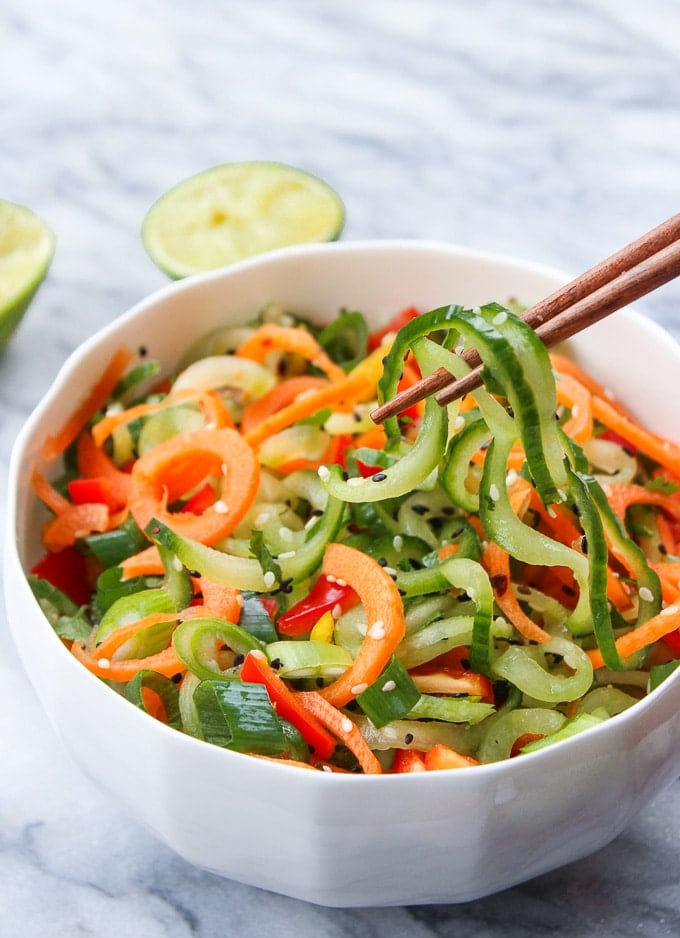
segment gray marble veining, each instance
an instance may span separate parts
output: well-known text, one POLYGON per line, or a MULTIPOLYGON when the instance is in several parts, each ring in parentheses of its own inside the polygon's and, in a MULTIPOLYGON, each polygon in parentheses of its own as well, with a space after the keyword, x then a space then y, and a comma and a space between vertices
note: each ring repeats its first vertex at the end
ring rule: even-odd
MULTIPOLYGON (((0 7, 0 196, 29 205, 46 218, 59 238, 51 274, 0 363, 0 473, 5 491, 8 453, 17 431, 73 347, 165 281, 144 253, 138 231, 146 209, 169 185, 202 168, 233 159, 278 159, 305 167, 331 181, 347 202, 346 238, 428 237, 527 258, 575 273, 676 211, 680 201, 680 9, 674 0, 543 0, 438 0, 311 3, 307 0, 201 0, 191 5, 174 0, 124 0, 102 5, 80 0, 5 0, 0 7)), ((673 784, 608 848, 581 862, 494 897, 461 906, 331 911, 241 886, 192 868, 170 853, 89 782, 64 755, 17 662, 3 619, 0 637, 0 938, 129 935, 162 938, 227 935, 428 936, 668 936, 680 934, 680 786, 673 784)), ((637 305, 680 337, 680 287, 675 283, 637 305)))

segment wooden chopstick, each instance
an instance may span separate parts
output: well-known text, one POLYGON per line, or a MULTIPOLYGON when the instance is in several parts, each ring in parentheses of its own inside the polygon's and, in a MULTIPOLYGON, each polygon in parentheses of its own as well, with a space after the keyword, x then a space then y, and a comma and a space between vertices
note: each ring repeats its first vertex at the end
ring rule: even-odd
MULTIPOLYGON (((546 346, 551 346, 573 335, 680 275, 680 212, 588 270, 575 279, 526 310, 522 317, 535 330, 546 346)), ((461 356, 473 370, 462 379, 457 380, 444 368, 439 369, 373 411, 372 419, 377 423, 396 415, 418 401, 433 395, 439 404, 444 405, 479 386, 482 382, 479 368, 480 360, 476 350, 470 349, 461 356)))

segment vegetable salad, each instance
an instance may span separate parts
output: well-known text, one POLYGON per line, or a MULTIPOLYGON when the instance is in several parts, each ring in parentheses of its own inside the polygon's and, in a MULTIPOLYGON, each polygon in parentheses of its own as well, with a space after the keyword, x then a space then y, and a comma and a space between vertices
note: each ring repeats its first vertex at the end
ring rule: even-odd
POLYGON ((381 331, 370 332, 361 312, 343 310, 323 329, 274 305, 243 326, 219 328, 196 343, 168 379, 146 350, 118 349, 96 385, 55 435, 46 440, 33 476, 34 491, 51 513, 42 533, 45 552, 28 579, 53 628, 82 665, 149 716, 214 745, 317 770, 371 774, 463 768, 524 755, 612 718, 655 688, 680 662, 680 446, 646 430, 604 389, 561 351, 549 352, 513 310, 491 303, 475 310, 453 305, 422 313, 407 308, 381 331), (377 426, 370 416, 377 405, 442 366, 459 378, 468 370, 460 351, 475 347, 483 360, 484 387, 443 408, 430 399, 377 426))

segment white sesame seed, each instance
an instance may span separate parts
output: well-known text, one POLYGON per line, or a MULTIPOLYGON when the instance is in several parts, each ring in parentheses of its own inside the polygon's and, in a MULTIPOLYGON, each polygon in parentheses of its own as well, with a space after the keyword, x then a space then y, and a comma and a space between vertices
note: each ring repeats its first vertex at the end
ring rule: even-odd
POLYGON ((304 523, 304 530, 308 530, 315 526, 319 520, 319 516, 313 515, 304 523))
POLYGON ((278 556, 278 560, 284 560, 293 558, 295 555, 295 551, 289 551, 281 552, 278 556))
POLYGON ((381 689, 384 692, 390 692, 396 689, 396 682, 393 680, 389 680, 384 683, 381 689))
POLYGON ((393 548, 397 551, 401 551, 403 548, 403 539, 401 535, 395 535, 392 540, 392 544, 393 548))
POLYGON ((379 640, 385 637, 386 632, 382 620, 378 620, 368 629, 367 634, 371 639, 379 640))
POLYGON ((213 430, 217 428, 217 425, 215 421, 209 421, 205 423, 204 428, 206 430, 213 430))
POLYGON ((343 587, 347 586, 347 582, 343 579, 339 577, 338 577, 334 579, 336 583, 339 587, 343 587))
POLYGON ((322 481, 328 481, 330 478, 330 471, 327 466, 323 465, 318 467, 317 473, 319 477, 322 481))
POLYGON ((492 323, 495 325, 501 325, 506 322, 508 317, 506 311, 501 311, 493 317, 492 323))
POLYGON ((331 583, 335 583, 336 582, 336 578, 334 575, 330 574, 326 574, 326 578, 327 582, 331 583))
POLYGON ((123 412, 124 408, 123 403, 117 402, 108 406, 106 410, 106 416, 113 415, 123 412))
POLYGON ((293 533, 289 527, 285 526, 281 526, 279 529, 279 536, 283 541, 287 542, 291 542, 293 537, 293 533))
POLYGON ((110 660, 102 657, 103 658, 98 659, 97 664, 101 669, 106 669, 110 668, 111 664, 110 660))
POLYGON ((517 472, 513 468, 507 473, 506 480, 506 484, 509 486, 513 484, 517 481, 519 477, 517 472))
POLYGON ((465 346, 464 342, 460 342, 462 343, 457 344, 454 349, 455 354, 460 355, 461 355, 464 350, 465 346))
POLYGON ((465 418, 459 414, 456 418, 454 422, 454 430, 457 431, 461 430, 465 425, 465 418))
POLYGON ((574 404, 572 407, 571 413, 573 418, 577 418, 579 416, 580 412, 580 408, 578 404, 574 404))
POLYGON ((489 489, 489 493, 490 497, 493 501, 498 501, 500 497, 500 493, 498 488, 495 483, 492 483, 489 489))
POLYGON ((275 585, 276 579, 275 574, 271 571, 267 571, 264 575, 263 579, 265 587, 269 589, 275 585))
POLYGON ((388 574, 389 576, 394 577, 398 574, 397 573, 396 569, 389 566, 384 566, 383 568, 384 572, 388 574))
POLYGON ((172 559, 172 565, 173 569, 177 571, 182 571, 183 565, 179 558, 175 555, 172 559))
POLYGON ((350 719, 345 716, 341 721, 341 727, 344 733, 350 733, 354 725, 350 719))
POLYGON ((324 764, 321 766, 321 770, 326 773, 332 773, 333 771, 330 765, 324 764))
POLYGON ((660 615, 665 616, 674 615, 680 611, 680 606, 676 605, 670 605, 661 610, 660 615))
POLYGON ((364 484, 365 481, 363 477, 352 477, 347 480, 347 485, 354 487, 358 487, 364 484))
POLYGON ((638 591, 639 598, 645 601, 652 601, 654 597, 652 591, 647 587, 643 587, 638 591))
POLYGON ((351 687, 351 693, 356 696, 360 695, 364 691, 367 689, 368 685, 366 682, 363 682, 358 684, 351 687))
POLYGON ((331 610, 331 617, 335 620, 339 619, 342 614, 342 609, 339 603, 336 603, 331 610))
POLYGON ((215 512, 219 514, 227 514, 229 510, 228 505, 222 500, 217 500, 213 506, 215 512))

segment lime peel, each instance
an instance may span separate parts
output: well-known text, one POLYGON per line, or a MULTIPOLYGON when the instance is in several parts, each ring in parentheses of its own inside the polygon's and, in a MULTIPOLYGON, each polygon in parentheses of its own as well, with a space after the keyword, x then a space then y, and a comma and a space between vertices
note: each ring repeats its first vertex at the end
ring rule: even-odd
POLYGON ((336 240, 344 227, 345 207, 338 194, 325 181, 303 170, 278 162, 252 161, 218 165, 185 179, 160 197, 149 210, 142 224, 142 240, 147 253, 159 268, 175 279, 234 263, 249 257, 289 245, 336 240))
POLYGON ((47 274, 54 254, 56 240, 54 234, 44 221, 26 207, 0 199, 0 348, 5 345, 15 330, 47 274))

